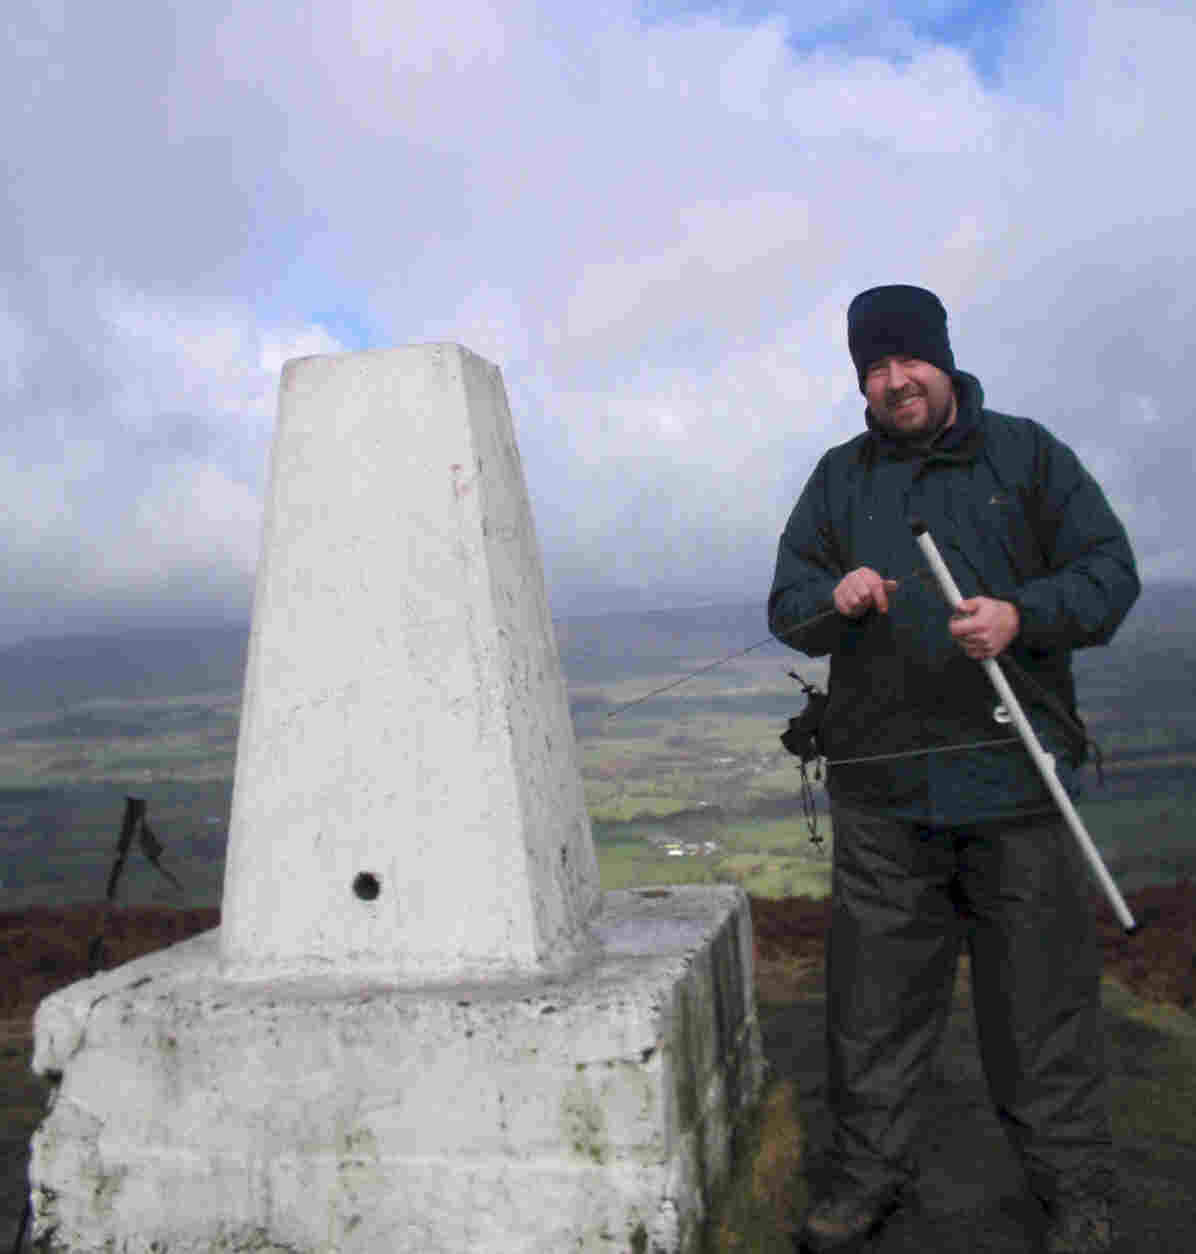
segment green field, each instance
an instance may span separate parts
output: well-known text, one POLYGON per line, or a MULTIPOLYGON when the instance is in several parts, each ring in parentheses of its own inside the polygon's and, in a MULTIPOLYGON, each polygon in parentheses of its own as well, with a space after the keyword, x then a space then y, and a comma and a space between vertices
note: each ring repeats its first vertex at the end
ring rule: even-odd
MULTIPOLYGON (((711 660, 708 654, 664 660, 656 672, 637 662, 628 675, 613 668, 570 686, 579 762, 604 887, 697 882, 735 882, 756 896, 825 895, 829 892, 832 836, 825 813, 820 818, 821 847, 814 844, 800 807, 798 767, 777 737, 804 702, 782 656, 743 656, 647 700, 639 699, 711 660)), ((164 862, 186 885, 183 899, 134 852, 121 887, 124 900, 219 904, 239 709, 235 694, 154 700, 89 702, 9 728, 0 736, 0 836, 5 858, 0 896, 4 906, 96 899, 105 891, 126 794, 146 798, 150 823, 167 848, 164 862)), ((1111 787, 1103 793, 1089 780, 1080 808, 1099 848, 1125 891, 1196 870, 1196 790, 1192 789, 1191 711, 1173 707, 1161 721, 1133 702, 1127 684, 1142 686, 1142 667, 1121 679, 1115 667, 1101 673, 1094 706, 1085 713, 1097 738, 1105 746, 1111 787)), ((795 658, 803 676, 821 683, 824 666, 795 658)), ((1170 700, 1196 701, 1172 682, 1170 700)))

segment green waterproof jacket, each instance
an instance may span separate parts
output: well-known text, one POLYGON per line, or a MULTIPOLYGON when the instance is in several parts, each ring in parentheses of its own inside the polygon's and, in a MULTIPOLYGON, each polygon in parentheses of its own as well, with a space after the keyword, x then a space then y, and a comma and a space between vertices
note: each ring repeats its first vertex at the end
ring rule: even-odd
MULTIPOLYGON (((1006 653, 1076 718, 1071 651, 1108 642, 1138 596, 1140 586, 1128 537, 1101 490, 1070 449, 1036 422, 985 409, 979 380, 961 371, 953 377, 958 399, 957 420, 927 450, 894 441, 868 419, 870 430, 823 455, 783 530, 768 608, 770 631, 809 657, 830 654, 829 698, 821 728, 821 747, 828 761, 827 786, 833 800, 853 808, 942 825, 1048 811, 1055 805, 1021 742, 967 749, 955 746, 1017 736, 1011 724, 995 720, 998 700, 983 667, 965 655, 948 630, 950 611, 928 569, 909 527, 910 518, 924 519, 964 597, 984 595, 1013 602, 1020 614, 1020 631, 1006 653), (864 565, 901 582, 884 615, 874 611, 854 620, 834 614, 795 634, 794 626, 832 605, 833 588, 846 573, 864 565), (848 763, 842 759, 880 757, 877 761, 848 763)), ((1011 684, 1066 786, 1084 757, 1084 747, 1028 684, 1011 675, 1011 684)))

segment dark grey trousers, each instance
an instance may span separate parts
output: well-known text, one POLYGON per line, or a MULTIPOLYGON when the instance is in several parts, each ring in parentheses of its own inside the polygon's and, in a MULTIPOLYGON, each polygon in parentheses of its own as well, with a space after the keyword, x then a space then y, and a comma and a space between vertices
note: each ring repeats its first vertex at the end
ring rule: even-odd
POLYGON ((975 1021, 990 1099, 1035 1195, 1048 1204, 1062 1191, 1112 1191, 1114 1172, 1098 946, 1088 894, 1089 874, 1078 846, 1062 819, 1051 816, 942 828, 869 815, 835 805, 832 921, 826 959, 828 1100, 834 1128, 830 1162, 849 1187, 879 1192, 910 1186, 919 1175, 916 1148, 923 1115, 921 1099, 949 1016, 959 949, 966 936, 970 955, 975 1021))

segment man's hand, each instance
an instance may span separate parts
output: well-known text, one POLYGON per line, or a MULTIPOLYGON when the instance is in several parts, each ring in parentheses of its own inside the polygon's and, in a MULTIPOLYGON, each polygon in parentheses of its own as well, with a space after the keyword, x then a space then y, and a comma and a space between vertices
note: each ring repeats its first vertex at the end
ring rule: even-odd
POLYGON ((1020 628, 1020 616, 1017 609, 1012 603, 987 597, 980 596, 963 600, 949 622, 949 630, 968 656, 978 660, 997 657, 1017 635, 1020 628))
POLYGON ((897 589, 897 580, 885 579, 871 568, 862 567, 849 572, 836 586, 833 593, 834 606, 839 613, 850 618, 858 618, 873 607, 883 614, 888 612, 888 593, 897 589))

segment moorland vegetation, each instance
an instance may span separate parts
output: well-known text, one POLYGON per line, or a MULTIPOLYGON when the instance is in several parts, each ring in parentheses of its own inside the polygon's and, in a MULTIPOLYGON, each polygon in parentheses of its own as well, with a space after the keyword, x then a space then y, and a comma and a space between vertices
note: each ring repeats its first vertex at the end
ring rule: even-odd
MULTIPOLYGON (((28 1138, 44 1110, 45 1090, 28 1069, 33 1009, 44 995, 87 974, 101 934, 103 966, 113 966, 218 924, 246 634, 224 629, 205 644, 203 633, 99 642, 34 642, 0 653, 0 945, 4 978, 0 983, 0 1215, 17 1217, 23 1197, 28 1138), (143 797, 181 894, 133 850, 114 906, 102 902, 127 796, 143 797)), ((713 608, 564 621, 557 627, 603 886, 725 881, 741 884, 752 896, 758 999, 766 1032, 781 1033, 794 1005, 815 993, 821 979, 833 835, 819 788, 816 845, 800 808, 797 766, 777 738, 803 701, 789 669, 822 683, 825 666, 765 642, 760 607, 713 608)), ((1107 978, 1149 1004, 1196 1014, 1196 796, 1196 687, 1191 682, 1196 635, 1196 587, 1150 589, 1113 645, 1076 656, 1082 713, 1105 757, 1106 785, 1097 788, 1089 768, 1081 805, 1087 824, 1145 931, 1128 939, 1094 889, 1107 978)), ((715 1221, 718 1248, 772 1248, 802 1202, 797 1178, 805 1117, 794 1106, 797 1082, 779 1068, 736 1191, 715 1221)), ((1191 1081, 1186 1053, 1173 1076, 1140 1070, 1118 1116, 1124 1129, 1139 1127, 1156 1088, 1160 1115, 1175 1109, 1175 1083, 1191 1081)))

